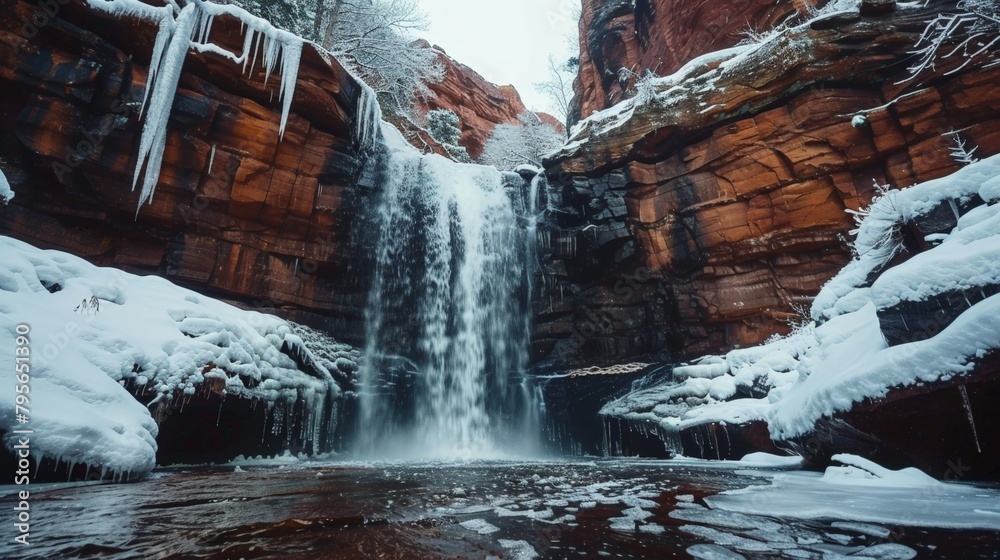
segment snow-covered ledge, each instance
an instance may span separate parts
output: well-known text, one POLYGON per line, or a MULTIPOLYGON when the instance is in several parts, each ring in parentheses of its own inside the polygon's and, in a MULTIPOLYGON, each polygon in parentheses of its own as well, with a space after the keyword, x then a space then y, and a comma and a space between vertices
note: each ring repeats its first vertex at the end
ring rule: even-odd
MULTIPOLYGON (((901 190, 888 190, 864 212, 854 245, 856 257, 817 295, 811 313, 812 321, 801 325, 789 336, 777 337, 760 346, 732 351, 723 356, 708 356, 692 364, 674 368, 673 378, 658 385, 631 393, 604 406, 602 415, 653 424, 674 433, 705 424, 767 423, 773 440, 784 441, 810 434, 819 422, 849 411, 861 403, 886 397, 893 390, 955 381, 961 385, 983 359, 1000 351, 1000 295, 995 295, 1000 279, 1000 155, 973 163, 948 176, 901 190), (903 343, 887 340, 883 331, 888 315, 895 314, 900 303, 928 301, 949 294, 966 294, 955 318, 942 314, 934 329, 903 343), (952 207, 955 227, 926 236, 930 249, 915 253, 901 263, 894 259, 902 249, 902 233, 933 210, 952 207)), ((911 331, 924 327, 910 324, 911 331)))
MULTIPOLYGON (((334 429, 335 418, 330 405, 341 393, 334 376, 342 377, 338 356, 316 357, 289 323, 275 317, 239 309, 175 285, 159 277, 141 277, 113 269, 97 267, 60 251, 44 251, 6 237, 0 237, 0 345, 13 350, 17 333, 26 331, 30 341, 28 422, 18 423, 13 398, 0 400, 0 427, 7 450, 18 442, 14 430, 31 429, 31 454, 36 466, 49 458, 72 474, 75 466, 84 466, 84 477, 98 473, 125 479, 146 474, 157 464, 157 411, 166 410, 184 415, 180 407, 199 397, 211 396, 254 401, 272 417, 288 418, 293 409, 301 410, 300 421, 293 421, 272 423, 272 429, 287 429, 289 438, 310 443, 313 451, 323 450, 334 429), (143 395, 146 407, 128 389, 143 395)), ((13 367, 0 370, 0 383, 15 387, 13 367)), ((357 367, 343 359, 344 371, 357 367)), ((217 414, 228 414, 224 406, 217 414)))

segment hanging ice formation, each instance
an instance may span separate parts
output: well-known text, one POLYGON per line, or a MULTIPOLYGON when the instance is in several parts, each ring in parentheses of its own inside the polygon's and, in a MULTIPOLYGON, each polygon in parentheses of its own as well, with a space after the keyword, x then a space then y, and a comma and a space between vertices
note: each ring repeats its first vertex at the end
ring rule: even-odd
POLYGON ((134 191, 145 163, 145 169, 138 207, 151 200, 159 177, 167 135, 167 124, 188 49, 219 55, 241 65, 244 72, 252 72, 257 60, 258 52, 262 51, 265 82, 280 63, 281 78, 279 96, 282 106, 279 134, 283 136, 294 93, 304 40, 280 29, 236 6, 215 4, 201 0, 192 0, 181 9, 173 0, 166 0, 170 4, 160 7, 150 6, 138 0, 87 0, 91 7, 119 17, 135 17, 158 25, 142 109, 145 119, 133 182, 134 191), (223 13, 239 19, 246 28, 242 53, 238 55, 211 43, 209 39, 214 18, 223 13))
POLYGON ((519 226, 501 174, 495 168, 457 164, 438 155, 423 156, 405 142, 396 130, 383 125, 384 147, 375 155, 381 197, 375 218, 378 226, 374 276, 366 316, 365 370, 362 379, 357 443, 362 453, 425 458, 474 458, 527 451, 516 446, 533 438, 531 397, 520 375, 527 359, 527 307, 525 230, 519 226))

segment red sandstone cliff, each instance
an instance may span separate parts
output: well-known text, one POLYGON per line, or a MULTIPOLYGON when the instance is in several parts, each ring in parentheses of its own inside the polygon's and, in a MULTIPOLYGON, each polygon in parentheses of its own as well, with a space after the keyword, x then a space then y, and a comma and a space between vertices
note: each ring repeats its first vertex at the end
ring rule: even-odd
MULTIPOLYGON (((510 85, 498 86, 488 81, 472 69, 454 60, 439 47, 435 46, 439 53, 438 61, 444 68, 443 80, 428 85, 432 95, 418 102, 417 111, 421 113, 437 109, 446 109, 454 112, 460 117, 462 133, 460 143, 473 159, 478 159, 495 126, 499 124, 520 124, 519 116, 529 113, 516 89, 510 85)), ((537 113, 538 117, 561 133, 565 131, 558 119, 544 113, 537 113)))
POLYGON ((767 31, 790 16, 803 13, 817 0, 750 0, 739 2, 728 0, 709 0, 694 2, 683 0, 637 0, 633 2, 608 2, 604 0, 583 0, 580 28, 580 70, 574 87, 576 94, 573 121, 590 116, 594 112, 618 103, 635 80, 618 74, 622 68, 641 75, 647 70, 663 76, 673 73, 688 61, 702 54, 732 46, 747 38, 747 33, 767 31))
MULTIPOLYGON (((134 18, 117 19, 87 7, 82 0, 60 3, 58 13, 36 28, 27 24, 39 7, 25 0, 5 0, 0 23, 0 164, 18 196, 0 212, 0 232, 39 246, 64 250, 100 264, 135 272, 157 274, 209 294, 263 309, 285 306, 300 319, 323 316, 322 322, 337 321, 338 336, 356 332, 365 293, 352 266, 359 251, 347 251, 349 229, 365 189, 357 186, 362 164, 351 140, 360 86, 338 63, 305 46, 284 138, 279 138, 278 79, 265 80, 259 63, 251 75, 218 55, 188 53, 170 119, 162 172, 152 203, 135 212, 139 194, 130 190, 142 123, 138 112, 156 30, 154 25, 134 18)), ((228 16, 215 18, 211 40, 236 53, 242 51, 243 33, 240 22, 228 16)))
MULTIPOLYGON (((549 292, 537 331, 536 355, 614 357, 671 349, 696 356, 758 342, 787 328, 787 322, 851 256, 844 240, 853 223, 846 211, 869 203, 874 181, 900 188, 951 172, 959 166, 949 156, 948 131, 958 131, 984 155, 1000 153, 1000 69, 974 64, 949 75, 956 63, 940 62, 936 70, 907 81, 912 47, 928 21, 954 3, 932 2, 928 7, 900 9, 881 16, 839 15, 790 31, 755 54, 728 62, 708 61, 692 70, 676 91, 654 103, 625 102, 620 115, 607 114, 583 124, 560 155, 548 163, 553 205, 563 210, 559 226, 550 231, 549 292), (868 126, 852 127, 852 116, 867 114, 868 126)), ((615 8, 623 20, 651 22, 644 49, 628 50, 638 43, 608 40, 608 28, 590 29, 599 3, 589 3, 583 19, 585 37, 603 37, 621 50, 596 50, 604 58, 584 61, 580 77, 585 84, 594 68, 610 68, 655 52, 674 53, 661 68, 675 68, 689 56, 736 41, 743 17, 719 41, 707 41, 705 31, 721 18, 706 16, 691 30, 678 23, 655 33, 651 14, 665 14, 676 7, 672 0, 615 8), (677 52, 666 45, 690 44, 677 52)), ((606 89, 583 89, 583 106, 592 110, 605 104, 606 89)), ((756 21, 775 21, 774 11, 764 10, 756 21)), ((722 3, 699 3, 706 10, 722 3)))

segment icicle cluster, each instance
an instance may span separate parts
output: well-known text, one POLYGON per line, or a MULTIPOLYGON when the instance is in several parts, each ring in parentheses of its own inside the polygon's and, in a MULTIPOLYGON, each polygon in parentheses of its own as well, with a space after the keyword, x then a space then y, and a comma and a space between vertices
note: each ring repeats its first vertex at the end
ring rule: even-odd
POLYGON ((259 51, 263 53, 263 66, 265 70, 265 83, 280 62, 281 81, 279 93, 282 109, 279 133, 283 136, 295 89, 303 45, 303 39, 273 26, 268 22, 232 5, 219 5, 201 0, 193 0, 182 8, 171 0, 167 6, 157 7, 147 5, 138 0, 87 0, 91 7, 119 17, 133 17, 156 23, 159 29, 155 41, 149 69, 149 76, 142 110, 146 115, 133 182, 133 191, 137 184, 144 164, 145 170, 138 207, 151 200, 160 174, 167 133, 167 125, 183 66, 188 50, 219 55, 241 65, 244 72, 253 72, 259 51), (244 25, 245 33, 242 53, 238 55, 211 43, 209 39, 214 18, 222 13, 238 18, 244 25))

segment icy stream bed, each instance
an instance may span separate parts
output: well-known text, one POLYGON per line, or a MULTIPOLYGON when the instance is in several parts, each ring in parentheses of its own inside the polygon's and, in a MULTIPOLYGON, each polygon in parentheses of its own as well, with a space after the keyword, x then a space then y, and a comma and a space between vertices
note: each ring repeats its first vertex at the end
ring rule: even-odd
MULTIPOLYGON (((879 484, 845 466, 825 474, 785 470, 761 459, 744 463, 616 460, 435 463, 245 463, 237 466, 157 471, 144 483, 46 487, 31 494, 32 546, 0 544, 3 558, 420 558, 711 558, 993 558, 1000 547, 1000 488, 932 482, 902 470, 879 484)), ((10 511, 15 503, 9 488, 1 488, 0 508, 10 511)))

